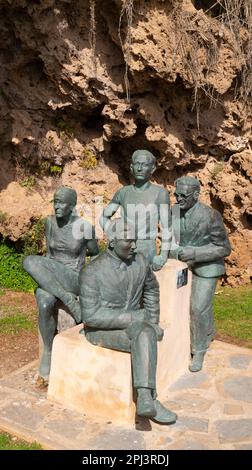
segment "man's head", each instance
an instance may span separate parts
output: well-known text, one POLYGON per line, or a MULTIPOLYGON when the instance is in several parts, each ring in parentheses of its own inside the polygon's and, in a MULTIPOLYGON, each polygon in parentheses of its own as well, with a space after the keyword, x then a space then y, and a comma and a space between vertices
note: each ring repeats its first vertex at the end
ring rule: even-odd
POLYGON ((124 261, 129 260, 134 256, 136 247, 134 230, 132 226, 130 226, 127 222, 122 219, 115 219, 110 223, 109 228, 107 232, 107 235, 109 239, 109 246, 113 251, 116 256, 124 261))
POLYGON ((156 159, 152 153, 147 150, 138 150, 133 153, 132 157, 132 161, 130 167, 131 172, 133 175, 136 181, 143 182, 148 181, 155 170, 156 168, 156 159))
POLYGON ((72 212, 77 202, 77 194, 75 190, 71 188, 62 186, 58 188, 54 194, 54 204, 55 214, 57 218, 64 218, 69 216, 72 212))
POLYGON ((187 210, 194 206, 198 200, 200 191, 200 185, 199 181, 195 178, 188 176, 183 177, 179 178, 175 181, 176 187, 175 196, 178 204, 179 204, 181 210, 187 210))

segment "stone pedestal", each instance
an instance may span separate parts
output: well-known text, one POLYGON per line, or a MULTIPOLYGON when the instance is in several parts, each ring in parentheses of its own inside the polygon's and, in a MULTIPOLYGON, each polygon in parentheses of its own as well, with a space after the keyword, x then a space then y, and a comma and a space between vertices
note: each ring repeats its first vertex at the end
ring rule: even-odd
POLYGON ((181 375, 188 369, 190 357, 190 305, 191 283, 191 271, 187 271, 188 278, 186 286, 178 287, 181 283, 181 274, 183 270, 188 268, 186 264, 176 260, 168 260, 165 266, 156 274, 160 287, 160 325, 164 330, 164 337, 162 341, 158 343, 157 389, 159 398, 166 397, 169 386, 181 375))
MULTIPOLYGON (((51 370, 48 393, 49 398, 69 408, 91 416, 102 417, 114 422, 125 422, 132 423, 134 419, 135 407, 132 398, 132 386, 130 354, 98 347, 88 343, 84 336, 79 334, 81 326, 76 326, 57 335, 54 339, 51 370)), ((157 389, 159 398, 167 396, 168 389, 171 383, 177 379, 188 367, 190 351, 189 316, 190 289, 191 277, 187 285, 178 288, 177 284, 181 271, 187 265, 175 260, 169 260, 165 266, 157 275, 160 284, 161 306, 160 324, 164 330, 164 338, 158 345, 157 389)))

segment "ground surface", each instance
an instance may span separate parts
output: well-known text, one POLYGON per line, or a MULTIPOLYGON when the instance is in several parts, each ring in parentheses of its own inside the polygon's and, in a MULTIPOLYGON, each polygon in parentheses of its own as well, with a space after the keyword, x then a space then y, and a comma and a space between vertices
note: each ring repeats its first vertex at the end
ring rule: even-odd
MULTIPOLYGON (((176 424, 171 426, 159 426, 148 421, 138 421, 134 427, 118 426, 110 422, 101 422, 62 408, 46 401, 46 388, 38 387, 36 382, 37 362, 31 362, 38 358, 37 313, 35 300, 33 294, 0 290, 0 350, 1 354, 0 375, 0 429, 30 442, 37 441, 45 448, 58 449, 176 449, 252 449, 252 350, 252 336, 251 320, 252 292, 251 286, 236 289, 218 288, 215 298, 215 308, 218 336, 222 341, 214 341, 206 357, 203 371, 196 374, 186 373, 171 387, 165 404, 178 413, 179 418, 176 424), (247 347, 243 348, 223 342, 225 340, 247 347)), ((13 447, 16 441, 3 435, 4 445, 13 447)))
POLYGON ((47 400, 46 391, 37 387, 35 377, 37 369, 36 361, 0 379, 0 429, 30 442, 39 442, 43 448, 69 450, 79 449, 100 450, 139 450, 152 449, 161 451, 174 449, 193 450, 219 449, 224 450, 252 450, 252 350, 214 340, 206 357, 203 371, 193 374, 188 371, 171 386, 163 403, 178 414, 178 419, 175 424, 168 426, 160 426, 146 419, 137 419, 134 425, 117 424, 108 419, 99 419, 92 415, 77 413, 47 400))
POLYGON ((37 322, 37 312, 35 299, 33 294, 20 292, 14 292, 4 289, 0 289, 0 351, 1 355, 0 370, 0 377, 1 377, 29 363, 38 357, 38 345, 37 322))

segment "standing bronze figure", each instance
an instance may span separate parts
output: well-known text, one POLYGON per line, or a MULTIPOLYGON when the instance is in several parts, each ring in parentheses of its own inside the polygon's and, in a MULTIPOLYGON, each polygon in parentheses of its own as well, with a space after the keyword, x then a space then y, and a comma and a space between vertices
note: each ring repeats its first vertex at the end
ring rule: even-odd
POLYGON ((213 309, 212 302, 218 279, 225 271, 224 258, 230 254, 231 248, 223 222, 221 215, 218 211, 198 201, 200 190, 200 184, 198 180, 190 176, 182 177, 176 180, 176 187, 175 196, 180 209, 180 216, 173 227, 175 238, 179 244, 178 248, 171 251, 169 256, 178 259, 187 263, 193 273, 192 284, 190 321, 192 362, 189 367, 190 371, 195 372, 201 370, 205 354, 211 341, 215 336, 213 309))

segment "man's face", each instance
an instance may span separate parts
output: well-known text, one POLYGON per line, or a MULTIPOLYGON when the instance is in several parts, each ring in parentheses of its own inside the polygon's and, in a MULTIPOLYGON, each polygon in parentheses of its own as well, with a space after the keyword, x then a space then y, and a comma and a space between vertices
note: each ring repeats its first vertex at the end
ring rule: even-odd
POLYGON ((151 160, 148 156, 143 155, 139 154, 141 155, 137 156, 131 164, 130 168, 133 175, 137 181, 148 181, 155 170, 155 166, 151 160))
POLYGON ((73 209, 73 205, 72 204, 69 200, 66 195, 60 194, 56 194, 54 198, 54 206, 55 214, 57 218, 64 218, 70 215, 73 209))
POLYGON ((114 247, 113 245, 114 252, 120 259, 125 260, 123 261, 129 260, 134 256, 136 247, 136 244, 134 239, 115 239, 114 242, 114 247))
POLYGON ((175 195, 177 202, 179 205, 181 210, 187 210, 194 206, 198 199, 199 195, 199 190, 194 187, 187 185, 177 185, 176 188, 175 195))

